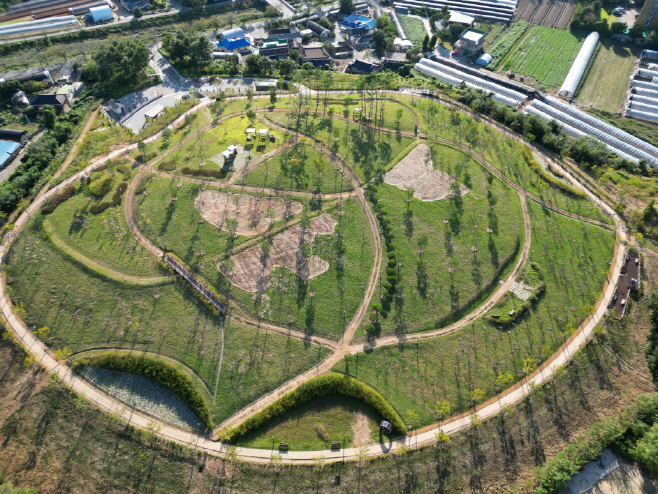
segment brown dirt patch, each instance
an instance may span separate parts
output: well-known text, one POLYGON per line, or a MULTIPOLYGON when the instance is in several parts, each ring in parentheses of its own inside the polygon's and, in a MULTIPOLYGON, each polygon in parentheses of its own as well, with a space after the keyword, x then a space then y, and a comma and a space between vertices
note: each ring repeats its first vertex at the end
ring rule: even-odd
POLYGON ((316 235, 327 235, 332 233, 337 223, 329 214, 324 213, 311 219, 308 230, 304 231, 301 225, 296 225, 270 238, 270 247, 269 254, 265 255, 261 244, 250 248, 231 257, 233 265, 230 270, 226 265, 226 261, 222 262, 218 265, 219 271, 234 285, 246 291, 256 293, 264 291, 268 288, 270 283, 269 276, 277 266, 289 269, 306 281, 328 271, 329 263, 315 255, 305 258, 302 254, 302 246, 306 243, 312 243, 316 235))
POLYGON ((235 194, 213 190, 205 190, 199 194, 195 201, 195 205, 205 220, 224 231, 230 231, 230 220, 237 220, 236 235, 252 236, 263 233, 268 227, 271 222, 285 219, 301 212, 303 208, 299 202, 286 203, 283 199, 271 197, 262 198, 244 194, 235 194), (267 218, 267 209, 271 207, 274 213, 274 218, 267 218))
POLYGON ((353 446, 356 447, 366 446, 372 443, 371 432, 367 415, 361 411, 355 411, 351 425, 353 436, 353 446))
MULTIPOLYGON (((384 174, 384 180, 386 184, 394 185, 403 190, 414 188, 413 198, 429 202, 443 199, 451 193, 450 186, 454 181, 450 176, 443 172, 434 168, 429 147, 424 144, 419 144, 389 172, 384 174)), ((461 184, 459 190, 462 196, 470 190, 461 184)))

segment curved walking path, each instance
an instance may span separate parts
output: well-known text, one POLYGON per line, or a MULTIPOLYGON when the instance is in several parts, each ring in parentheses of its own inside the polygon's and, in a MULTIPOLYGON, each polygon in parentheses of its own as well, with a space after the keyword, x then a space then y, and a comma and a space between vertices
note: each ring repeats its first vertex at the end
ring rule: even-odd
MULTIPOLYGON (((499 395, 476 407, 478 416, 482 419, 495 415, 504 407, 517 403, 531 392, 530 383, 541 384, 549 379, 557 368, 567 363, 573 354, 586 344, 596 326, 605 314, 619 278, 625 252, 624 246, 627 241, 627 232, 618 215, 586 188, 584 191, 593 202, 609 213, 616 223, 618 242, 612 262, 608 281, 592 313, 558 351, 527 378, 509 388, 499 395)), ((22 341, 26 348, 49 372, 56 373, 64 383, 110 413, 125 415, 126 405, 111 397, 76 376, 65 363, 56 361, 53 352, 45 346, 13 312, 11 303, 6 296, 5 275, 0 279, 0 310, 10 330, 22 341)), ((338 355, 351 351, 347 344, 352 338, 362 319, 373 293, 381 259, 381 245, 376 234, 376 260, 364 301, 338 344, 338 350, 318 365, 292 381, 296 382, 329 369, 338 355)), ((0 260, 4 261, 4 257, 14 237, 44 202, 54 194, 104 162, 135 148, 135 143, 103 156, 81 171, 67 179, 58 186, 38 197, 16 221, 16 228, 5 237, 5 242, 0 248, 0 260)), ((160 434, 167 439, 189 444, 198 449, 213 453, 225 453, 229 446, 158 420, 161 429, 160 434)), ((414 433, 387 443, 371 445, 366 453, 370 456, 387 453, 405 445, 422 444, 434 441, 438 426, 429 426, 414 433), (411 436, 416 436, 411 444, 411 436)), ((358 448, 348 448, 341 451, 298 451, 282 452, 285 461, 312 463, 314 457, 323 456, 330 461, 356 459, 359 453, 358 448)), ((243 459, 255 461, 269 462, 271 451, 247 448, 237 448, 237 455, 243 459)), ((440 429, 447 433, 453 433, 469 426, 470 420, 467 413, 446 420, 440 429)), ((153 418, 132 410, 129 421, 135 426, 145 428, 153 422, 153 418)), ((365 209, 371 228, 377 231, 375 219, 367 205, 362 190, 355 187, 359 199, 365 209)), ((169 127, 176 125, 188 114, 207 106, 207 100, 184 114, 169 127)), ((572 183, 579 184, 572 176, 558 165, 553 165, 572 183)), ((145 140, 152 143, 162 133, 158 133, 145 140)), ((137 231, 139 240, 151 244, 137 231)), ((132 194, 127 194, 126 201, 132 200, 132 194)), ((129 217, 129 223, 132 232, 134 225, 129 217)), ((131 184, 137 184, 136 178, 131 184)))

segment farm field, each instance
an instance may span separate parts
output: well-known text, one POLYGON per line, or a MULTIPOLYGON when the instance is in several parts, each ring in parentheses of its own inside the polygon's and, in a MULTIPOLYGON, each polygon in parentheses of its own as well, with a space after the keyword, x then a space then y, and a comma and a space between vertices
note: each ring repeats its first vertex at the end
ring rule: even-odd
POLYGON ((501 71, 511 71, 533 79, 538 87, 544 90, 554 89, 562 84, 586 36, 586 33, 573 33, 568 31, 539 26, 534 26, 521 43, 503 65, 501 71))
POLYGON ((643 49, 635 45, 629 46, 605 39, 600 39, 601 46, 590 70, 586 80, 582 83, 576 99, 582 106, 591 106, 600 110, 616 113, 621 110, 629 82, 629 77, 635 61, 643 49))
POLYGON ((567 29, 577 3, 575 0, 521 0, 518 4, 516 10, 514 20, 521 20, 530 22, 534 25, 538 25, 561 29, 567 29))
POLYGON ((414 45, 416 47, 421 48, 423 40, 428 33, 422 20, 418 18, 405 15, 400 15, 400 21, 409 39, 414 45))
POLYGON ((492 61, 489 66, 494 70, 514 46, 528 30, 529 24, 524 21, 513 22, 513 24, 498 36, 495 42, 486 50, 492 57, 492 61))
POLYGON ((380 392, 405 418, 418 417, 418 426, 424 426, 437 421, 431 406, 439 400, 449 400, 453 414, 468 410, 470 401, 476 395, 476 401, 483 401, 495 394, 497 385, 503 390, 551 355, 590 312, 608 273, 608 266, 613 254, 615 239, 612 232, 544 210, 536 203, 529 201, 528 205, 533 228, 531 249, 535 251, 531 259, 538 264, 545 277, 546 291, 525 315, 518 319, 515 327, 499 329, 486 324, 480 319, 461 331, 436 338, 406 342, 359 353, 358 358, 336 364, 332 370, 355 376, 380 392))

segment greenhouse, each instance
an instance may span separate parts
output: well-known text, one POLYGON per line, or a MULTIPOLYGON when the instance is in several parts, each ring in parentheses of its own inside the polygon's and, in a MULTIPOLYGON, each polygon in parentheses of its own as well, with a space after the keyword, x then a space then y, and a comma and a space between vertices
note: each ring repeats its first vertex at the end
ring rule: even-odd
POLYGON ((599 40, 599 32, 592 32, 587 36, 562 85, 558 93, 561 96, 569 98, 573 97, 595 51, 599 40))
POLYGON ((640 119, 656 123, 658 123, 658 114, 644 112, 632 109, 628 109, 628 115, 634 118, 640 119))
POLYGON ((658 106, 655 106, 649 105, 634 101, 630 101, 628 107, 630 109, 636 110, 648 113, 651 113, 658 114, 658 106))

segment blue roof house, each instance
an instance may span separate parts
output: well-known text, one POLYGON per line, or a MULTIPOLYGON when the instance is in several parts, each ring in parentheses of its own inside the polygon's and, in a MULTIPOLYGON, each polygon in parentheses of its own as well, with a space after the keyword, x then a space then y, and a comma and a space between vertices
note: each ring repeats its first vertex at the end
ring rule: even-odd
POLYGON ((0 169, 4 168, 15 156, 21 146, 21 144, 17 142, 5 141, 0 141, 0 169))
POLYGON ((220 41, 217 46, 219 52, 229 52, 236 53, 241 50, 252 45, 247 39, 243 38, 235 38, 237 39, 224 40, 220 41))
POLYGON ((375 29, 377 22, 375 19, 357 14, 352 14, 340 23, 340 28, 343 30, 358 29, 363 28, 371 31, 375 29))

